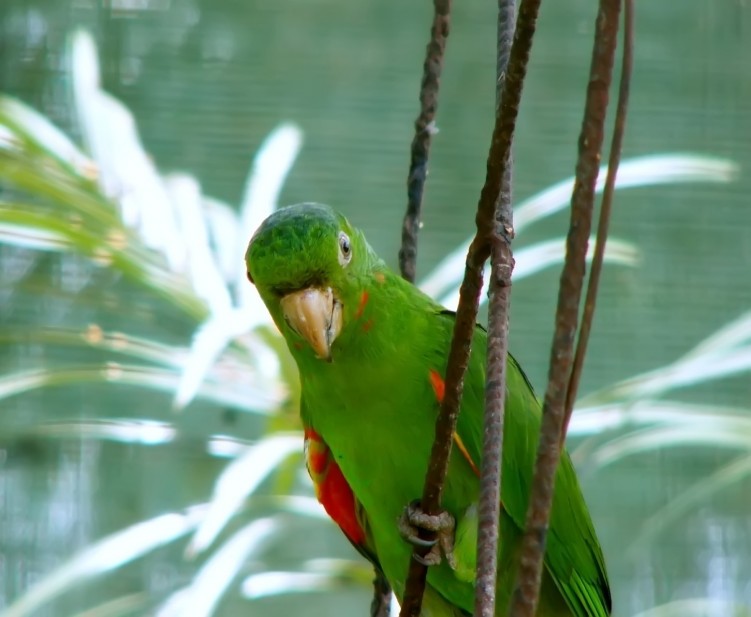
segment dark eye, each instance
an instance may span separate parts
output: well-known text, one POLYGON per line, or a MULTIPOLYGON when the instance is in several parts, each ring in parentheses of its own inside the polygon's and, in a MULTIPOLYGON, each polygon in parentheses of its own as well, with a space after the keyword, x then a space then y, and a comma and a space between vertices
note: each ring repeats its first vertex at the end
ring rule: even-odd
POLYGON ((352 251, 349 237, 342 231, 339 236, 339 246, 340 252, 339 257, 339 261, 342 266, 346 266, 349 262, 351 258, 352 251))

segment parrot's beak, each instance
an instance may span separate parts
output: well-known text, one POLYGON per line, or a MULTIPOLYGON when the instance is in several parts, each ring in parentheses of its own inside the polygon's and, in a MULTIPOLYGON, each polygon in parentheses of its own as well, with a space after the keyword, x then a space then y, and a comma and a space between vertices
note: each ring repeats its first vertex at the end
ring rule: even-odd
POLYGON ((281 299, 281 306, 285 319, 292 329, 308 341, 318 358, 331 361, 331 346, 341 330, 342 324, 342 316, 341 305, 335 298, 331 288, 321 289, 311 287, 288 294, 281 299))

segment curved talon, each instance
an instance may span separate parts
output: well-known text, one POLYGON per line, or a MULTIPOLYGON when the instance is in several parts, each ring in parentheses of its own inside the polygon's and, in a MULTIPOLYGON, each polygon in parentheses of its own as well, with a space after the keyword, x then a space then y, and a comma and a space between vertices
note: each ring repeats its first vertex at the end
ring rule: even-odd
POLYGON ((455 520, 448 512, 443 511, 435 515, 427 514, 421 510, 419 501, 413 501, 406 507, 398 522, 399 531, 403 538, 414 546, 431 549, 423 556, 413 552, 413 559, 426 566, 441 564, 442 553, 453 570, 456 566, 456 561, 453 554, 455 520), (432 540, 423 539, 419 535, 419 530, 425 530, 436 534, 436 539, 432 540))
POLYGON ((437 544, 438 540, 437 539, 425 539, 420 537, 417 528, 411 521, 406 508, 404 512, 398 521, 399 532, 406 541, 413 545, 427 548, 431 548, 437 544))
POLYGON ((439 552, 435 550, 432 550, 424 556, 422 556, 414 552, 412 554, 412 558, 419 563, 427 567, 435 565, 439 565, 441 561, 441 557, 439 552))
POLYGON ((416 546, 428 548, 433 548, 438 542, 437 538, 432 540, 420 538, 419 536, 415 535, 411 535, 405 538, 412 544, 416 546))

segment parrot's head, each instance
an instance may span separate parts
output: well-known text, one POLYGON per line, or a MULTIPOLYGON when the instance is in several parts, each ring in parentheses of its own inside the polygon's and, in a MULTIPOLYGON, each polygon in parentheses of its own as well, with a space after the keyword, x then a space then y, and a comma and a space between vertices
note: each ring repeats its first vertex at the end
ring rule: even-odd
POLYGON ((251 238, 246 254, 247 278, 256 286, 264 302, 291 349, 302 350, 326 361, 332 361, 332 345, 346 333, 348 325, 354 321, 366 282, 382 264, 367 243, 362 233, 352 227, 342 215, 325 205, 305 203, 279 209, 263 222, 251 238))

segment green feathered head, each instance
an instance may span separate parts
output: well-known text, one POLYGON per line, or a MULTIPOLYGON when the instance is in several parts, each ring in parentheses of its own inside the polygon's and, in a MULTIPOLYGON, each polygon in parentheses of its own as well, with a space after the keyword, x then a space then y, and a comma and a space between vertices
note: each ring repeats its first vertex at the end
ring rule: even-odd
POLYGON ((362 233, 351 226, 345 217, 325 205, 306 203, 283 208, 269 216, 251 238, 246 254, 247 277, 256 287, 280 330, 291 347, 299 350, 301 345, 308 344, 311 351, 319 358, 331 361, 332 345, 356 315, 366 280, 382 268, 382 264, 367 243, 362 233))

